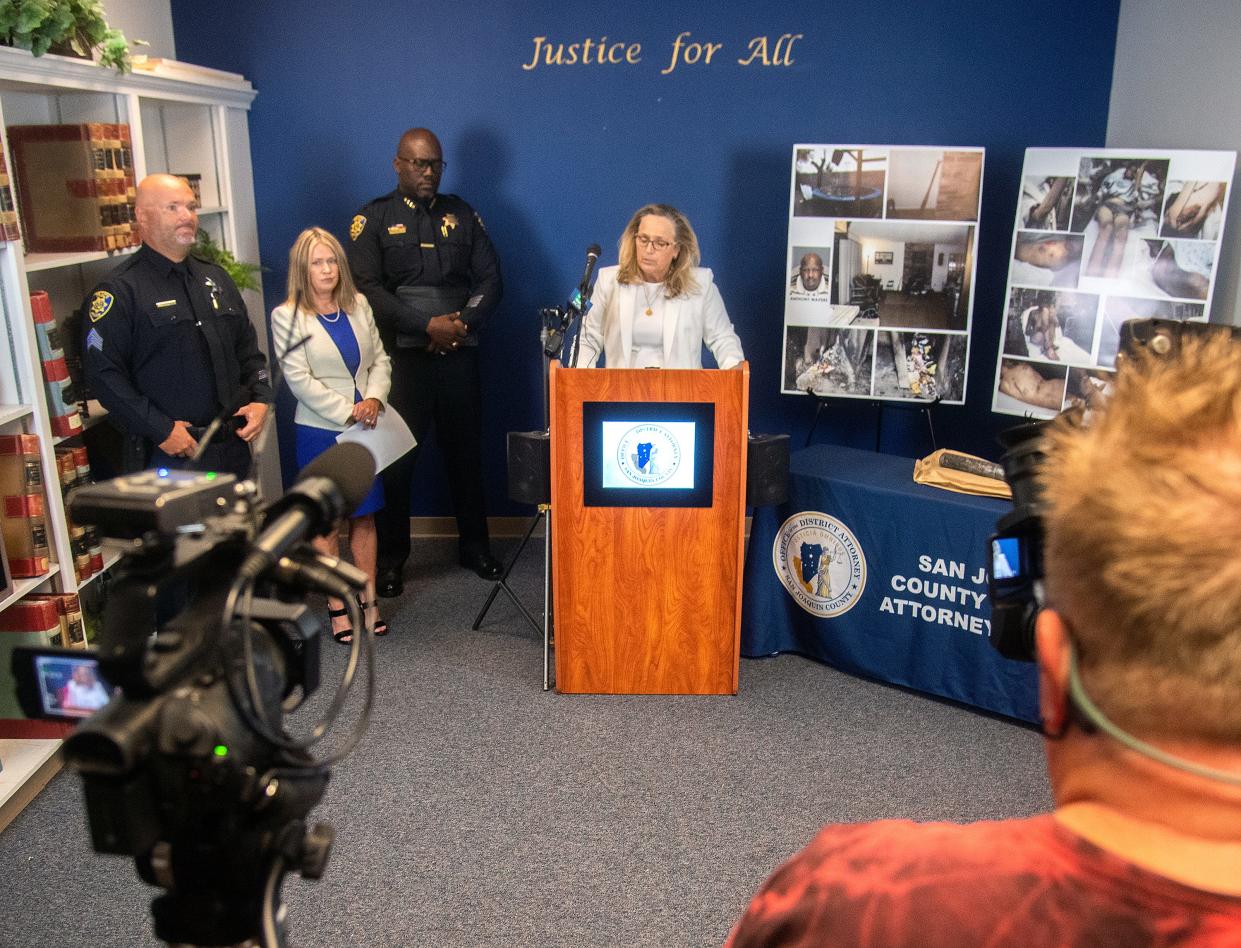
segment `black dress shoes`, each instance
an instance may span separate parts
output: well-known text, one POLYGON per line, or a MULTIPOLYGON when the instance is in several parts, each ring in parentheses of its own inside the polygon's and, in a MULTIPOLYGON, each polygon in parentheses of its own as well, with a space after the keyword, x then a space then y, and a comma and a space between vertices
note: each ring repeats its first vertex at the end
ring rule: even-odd
POLYGON ((386 598, 394 598, 403 594, 403 581, 400 569, 387 568, 378 570, 376 582, 376 589, 379 596, 386 598))
POLYGON ((465 553, 460 556, 460 565, 475 572, 480 578, 490 581, 495 581, 500 579, 503 573, 502 565, 488 552, 480 552, 476 553, 465 553))

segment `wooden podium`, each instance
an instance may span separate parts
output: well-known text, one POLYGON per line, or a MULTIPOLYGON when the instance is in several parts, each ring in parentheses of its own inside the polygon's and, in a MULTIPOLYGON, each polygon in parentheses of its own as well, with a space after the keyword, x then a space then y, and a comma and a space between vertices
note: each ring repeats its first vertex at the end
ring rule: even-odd
POLYGON ((726 370, 565 369, 553 362, 550 373, 551 493, 556 685, 561 693, 656 694, 731 694, 737 691, 745 508, 749 364, 726 370), (587 470, 584 417, 609 403, 713 406, 713 443, 709 507, 588 506, 586 484, 599 473, 587 470))

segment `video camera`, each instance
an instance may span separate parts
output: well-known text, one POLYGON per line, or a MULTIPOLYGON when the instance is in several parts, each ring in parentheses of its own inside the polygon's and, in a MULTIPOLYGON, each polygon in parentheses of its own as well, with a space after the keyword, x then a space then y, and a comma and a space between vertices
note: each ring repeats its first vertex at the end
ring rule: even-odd
MULTIPOLYGON (((1000 440, 1005 449, 1001 464, 1013 496, 1013 510, 1001 517, 989 542, 989 589, 992 605, 991 643, 1004 657, 1025 661, 1035 660, 1035 624, 1039 610, 1043 607, 1043 522, 1044 504, 1038 474, 1045 457, 1043 437, 1046 421, 1026 422, 1000 434, 1000 440)), ((1183 337, 1227 333, 1241 340, 1241 328, 1203 323, 1158 319, 1128 320, 1121 327, 1118 363, 1145 349, 1162 358, 1176 358, 1183 337)))
POLYGON ((312 880, 323 874, 334 834, 326 823, 307 828, 306 816, 323 795, 333 764, 351 750, 365 729, 374 688, 369 636, 355 633, 348 665, 326 714, 301 741, 285 730, 285 717, 319 688, 319 622, 303 600, 310 591, 341 597, 351 612, 354 629, 365 629, 355 591, 365 587, 365 575, 347 563, 315 553, 303 540, 331 532, 368 492, 376 468, 370 452, 357 444, 336 445, 307 466, 290 492, 260 514, 252 485, 223 473, 157 469, 81 488, 70 497, 70 512, 77 523, 93 524, 125 553, 114 569, 96 656, 73 650, 15 649, 13 667, 25 713, 36 717, 86 718, 64 742, 65 760, 82 774, 93 846, 97 852, 132 856, 143 880, 166 891, 152 902, 156 936, 169 943, 231 945, 254 939, 271 946, 284 944, 278 887, 289 868, 312 880), (363 656, 367 660, 366 692, 356 725, 331 756, 315 760, 310 751, 340 714, 363 656), (92 714, 91 709, 114 686, 112 699, 92 714))

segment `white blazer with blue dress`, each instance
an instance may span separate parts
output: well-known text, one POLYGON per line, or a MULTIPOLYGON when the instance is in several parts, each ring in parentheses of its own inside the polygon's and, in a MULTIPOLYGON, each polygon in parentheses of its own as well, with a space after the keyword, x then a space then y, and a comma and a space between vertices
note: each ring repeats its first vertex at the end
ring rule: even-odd
MULTIPOLYGON (((391 360, 380 339, 369 302, 360 293, 352 312, 341 312, 338 319, 346 319, 358 346, 359 362, 356 372, 350 372, 339 347, 321 320, 332 320, 302 312, 295 316, 291 306, 283 304, 272 311, 271 322, 274 351, 286 382, 297 401, 295 416, 298 444, 298 464, 302 467, 334 442, 336 435, 351 424, 353 407, 357 401, 374 398, 386 407, 391 383, 391 360)), ((378 479, 370 493, 353 515, 360 516, 382 507, 382 490, 378 479)))

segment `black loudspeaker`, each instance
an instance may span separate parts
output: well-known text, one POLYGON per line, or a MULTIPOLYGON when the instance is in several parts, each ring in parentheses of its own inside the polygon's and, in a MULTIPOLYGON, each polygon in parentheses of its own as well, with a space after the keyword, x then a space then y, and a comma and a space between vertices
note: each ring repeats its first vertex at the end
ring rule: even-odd
POLYGON ((536 505, 550 503, 550 448, 549 433, 541 431, 509 432, 507 446, 508 478, 508 493, 510 498, 517 502, 536 505))
POLYGON ((750 434, 748 444, 747 473, 747 491, 746 502, 749 507, 783 504, 788 498, 790 455, 789 434, 750 434))

